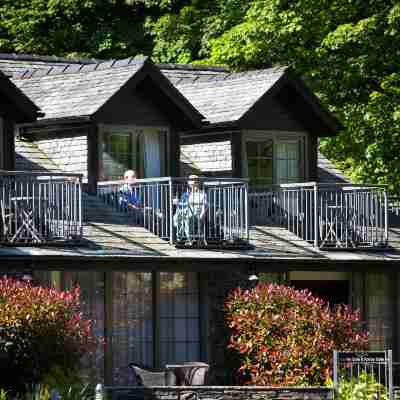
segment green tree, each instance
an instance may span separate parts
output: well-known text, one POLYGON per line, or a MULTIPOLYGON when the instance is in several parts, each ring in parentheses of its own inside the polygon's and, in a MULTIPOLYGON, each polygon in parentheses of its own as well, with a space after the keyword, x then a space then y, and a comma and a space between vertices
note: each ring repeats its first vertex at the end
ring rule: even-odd
POLYGON ((161 15, 148 19, 146 27, 154 39, 153 57, 160 62, 200 62, 228 66, 234 69, 258 68, 271 64, 285 64, 301 75, 320 98, 325 106, 338 116, 344 128, 337 137, 323 140, 320 147, 326 155, 337 162, 355 182, 387 183, 392 191, 400 191, 400 139, 400 49, 398 45, 400 37, 400 5, 399 1, 379 0, 302 0, 195 1, 179 2, 171 0, 161 15))
POLYGON ((151 41, 144 31, 144 22, 146 6, 142 1, 115 0, 2 0, 0 7, 0 47, 2 52, 11 52, 41 54, 47 55, 84 56, 102 58, 119 58, 137 54, 149 54, 151 50, 151 41))
POLYGON ((345 127, 337 138, 322 140, 321 148, 331 159, 336 160, 356 182, 388 183, 391 190, 400 191, 400 73, 400 49, 398 45, 400 37, 400 5, 399 1, 377 0, 293 0, 253 0, 241 22, 211 41, 209 62, 229 65, 238 69, 261 66, 269 62, 289 65, 304 77, 307 82, 320 97, 325 105, 339 117, 345 127))

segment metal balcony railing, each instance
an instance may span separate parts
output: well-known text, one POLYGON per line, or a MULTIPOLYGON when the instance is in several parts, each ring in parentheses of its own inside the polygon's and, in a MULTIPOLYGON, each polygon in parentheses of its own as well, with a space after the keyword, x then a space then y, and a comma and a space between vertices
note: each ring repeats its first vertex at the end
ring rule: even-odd
POLYGON ((323 184, 311 182, 311 183, 274 185, 269 187, 257 188, 251 188, 249 195, 249 218, 251 224, 266 225, 277 225, 287 229, 302 239, 312 243, 314 247, 350 249, 361 248, 383 248, 387 246, 388 240, 388 202, 385 187, 379 186, 341 184, 323 184))
POLYGON ((80 239, 82 235, 82 204, 81 175, 75 174, 20 172, 0 171, 0 244, 46 244, 51 242, 80 239))
POLYGON ((247 181, 238 179, 226 179, 202 178, 193 186, 187 178, 168 178, 137 179, 130 191, 121 181, 103 182, 98 183, 98 195, 108 204, 120 211, 126 212, 131 223, 141 226, 173 244, 188 247, 195 247, 246 246, 248 242, 247 181))

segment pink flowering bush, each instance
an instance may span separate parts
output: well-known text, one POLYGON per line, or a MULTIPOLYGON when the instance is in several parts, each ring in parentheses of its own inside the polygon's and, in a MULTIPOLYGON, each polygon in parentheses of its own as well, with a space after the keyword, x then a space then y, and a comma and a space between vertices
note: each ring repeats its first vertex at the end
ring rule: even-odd
POLYGON ((240 362, 239 375, 242 381, 249 384, 286 386, 291 385, 324 385, 331 375, 333 350, 351 351, 367 349, 368 334, 360 329, 359 312, 351 310, 349 306, 339 305, 332 307, 325 301, 315 297, 307 290, 298 290, 283 285, 271 284, 260 284, 252 290, 235 289, 228 297, 226 304, 226 320, 232 332, 229 347, 239 354, 240 362))
POLYGON ((81 356, 95 347, 95 340, 92 332, 91 321, 83 319, 80 309, 80 292, 78 286, 69 291, 59 291, 55 289, 34 286, 28 283, 3 277, 0 282, 0 387, 7 388, 21 392, 26 385, 39 382, 54 368, 64 371, 66 376, 70 376, 79 370, 81 356))

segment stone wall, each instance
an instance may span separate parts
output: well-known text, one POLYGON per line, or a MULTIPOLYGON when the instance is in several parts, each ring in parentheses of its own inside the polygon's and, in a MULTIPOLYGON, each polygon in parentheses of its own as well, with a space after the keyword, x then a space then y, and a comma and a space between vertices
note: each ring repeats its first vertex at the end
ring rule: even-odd
MULTIPOLYGON (((298 387, 284 388, 268 387, 246 386, 202 386, 200 387, 155 387, 143 388, 137 387, 133 388, 121 387, 104 388, 102 400, 203 400, 333 400, 333 390, 325 387, 298 387)), ((97 397, 102 397, 97 395, 95 400, 101 400, 97 397)))

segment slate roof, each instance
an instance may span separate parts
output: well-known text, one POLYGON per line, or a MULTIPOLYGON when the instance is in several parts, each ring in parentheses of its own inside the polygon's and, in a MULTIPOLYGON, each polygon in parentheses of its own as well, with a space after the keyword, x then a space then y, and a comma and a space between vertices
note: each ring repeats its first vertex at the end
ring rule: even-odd
POLYGON ((16 138, 15 143, 15 171, 35 171, 58 172, 62 172, 58 166, 48 157, 48 155, 42 152, 35 143, 27 140, 23 140, 19 138, 16 138))
POLYGON ((318 174, 319 182, 330 183, 351 183, 351 181, 329 160, 320 152, 318 154, 318 174))
POLYGON ((89 116, 95 113, 104 103, 133 77, 145 63, 146 58, 136 58, 127 66, 114 65, 111 70, 109 63, 89 64, 82 66, 78 65, 79 69, 73 72, 69 66, 68 70, 61 73, 57 70, 44 74, 44 72, 35 73, 33 77, 29 79, 13 79, 14 83, 44 111, 46 120, 73 117, 89 116))
POLYGON ((0 53, 0 70, 2 71, 7 75, 13 78, 21 78, 31 76, 38 71, 46 71, 53 70, 57 68, 64 69, 70 65, 81 65, 81 66, 100 62, 99 60, 93 59, 87 59, 81 58, 77 59, 73 59, 54 56, 42 56, 8 53, 0 53))
MULTIPOLYGON (((16 84, 44 110, 47 119, 60 118, 64 117, 90 115, 101 100, 101 96, 96 95, 106 90, 112 91, 121 87, 127 75, 133 74, 138 67, 137 57, 120 60, 101 61, 90 59, 85 60, 35 56, 0 54, 0 69, 12 75, 16 84), (108 78, 109 82, 104 82, 104 78, 108 78)), ((170 81, 206 118, 211 123, 237 120, 264 94, 277 82, 284 72, 284 68, 274 68, 236 73, 232 73, 223 68, 198 65, 168 64, 157 64, 158 68, 170 81)))
POLYGON ((226 74, 225 72, 206 79, 186 80, 177 81, 176 85, 178 89, 207 119, 210 123, 219 123, 239 120, 256 102, 259 98, 269 91, 279 80, 285 73, 285 67, 276 67, 267 69, 252 71, 226 74))

